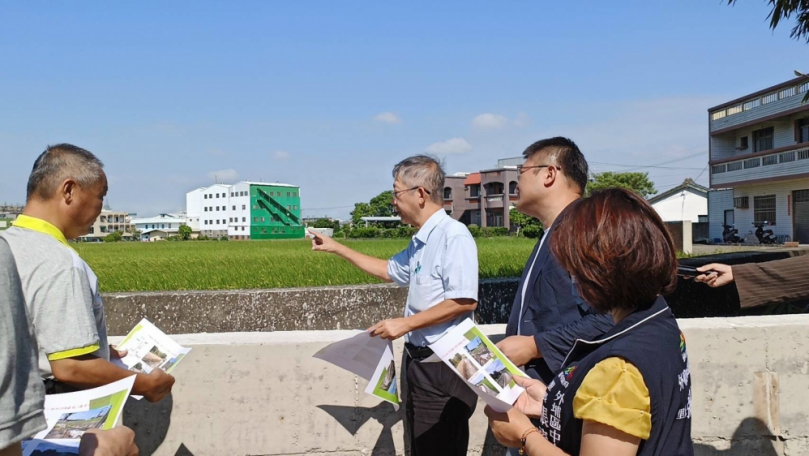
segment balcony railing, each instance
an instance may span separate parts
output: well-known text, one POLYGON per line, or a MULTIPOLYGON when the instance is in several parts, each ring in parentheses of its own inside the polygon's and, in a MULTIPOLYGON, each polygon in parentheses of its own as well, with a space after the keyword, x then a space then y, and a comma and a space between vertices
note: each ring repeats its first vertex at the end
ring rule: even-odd
POLYGON ((741 102, 736 105, 712 112, 709 118, 713 121, 721 119, 752 110, 776 101, 796 96, 803 96, 809 89, 809 81, 801 84, 794 86, 774 91, 770 93, 741 102))
POLYGON ((753 157, 717 164, 711 165, 712 186, 716 187, 728 183, 737 183, 749 180, 754 180, 783 177, 809 173, 809 146, 789 151, 781 151, 769 154, 763 153, 759 156, 753 157))

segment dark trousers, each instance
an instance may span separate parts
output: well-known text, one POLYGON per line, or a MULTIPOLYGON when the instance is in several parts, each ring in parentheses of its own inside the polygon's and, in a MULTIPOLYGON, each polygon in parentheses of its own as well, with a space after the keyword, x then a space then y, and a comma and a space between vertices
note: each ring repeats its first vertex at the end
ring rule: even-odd
POLYGON ((405 351, 402 366, 402 394, 405 410, 404 430, 405 434, 405 454, 412 456, 450 456, 454 455, 463 456, 467 454, 469 435, 469 420, 477 406, 477 397, 470 387, 443 362, 425 363, 410 357, 405 351))

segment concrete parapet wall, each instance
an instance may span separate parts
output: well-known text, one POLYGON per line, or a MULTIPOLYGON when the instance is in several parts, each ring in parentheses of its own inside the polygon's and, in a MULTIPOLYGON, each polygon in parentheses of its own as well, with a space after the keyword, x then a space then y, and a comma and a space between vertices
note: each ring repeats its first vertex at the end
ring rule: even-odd
MULTIPOLYGON (((113 335, 125 335, 143 318, 147 318, 167 334, 176 334, 310 330, 365 329, 383 319, 402 316, 407 296, 407 288, 385 284, 306 288, 211 291, 180 291, 125 293, 108 293, 103 296, 109 331, 113 335)), ((479 321, 490 323, 507 321, 517 286, 517 279, 482 280, 479 287, 480 304, 477 313, 479 321)))
MULTIPOLYGON (((363 392, 367 382, 311 356, 326 344, 351 336, 354 331, 293 331, 289 332, 175 335, 175 340, 194 349, 175 371, 177 381, 172 396, 157 405, 129 399, 124 412, 124 423, 135 429, 142 455, 293 455, 297 454, 364 455, 403 454, 401 414, 363 392)), ((680 320, 686 338, 693 383, 693 433, 698 455, 809 455, 809 315, 680 320)), ((488 433, 482 404, 471 421, 470 455, 501 454, 501 449, 488 433)), ((483 330, 492 336, 504 333, 504 325, 485 325, 483 330)), ((398 367, 403 344, 396 342, 398 367)), ((225 313, 211 312, 211 319, 221 318, 225 313)))

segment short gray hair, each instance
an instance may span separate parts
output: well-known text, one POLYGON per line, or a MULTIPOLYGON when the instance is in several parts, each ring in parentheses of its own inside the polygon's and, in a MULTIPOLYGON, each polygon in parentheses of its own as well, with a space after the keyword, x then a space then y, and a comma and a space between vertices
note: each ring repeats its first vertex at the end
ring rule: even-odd
POLYGON ((430 193, 430 199, 439 204, 443 204, 443 191, 445 180, 445 173, 443 169, 443 165, 438 158, 428 155, 416 155, 405 159, 398 163, 393 169, 392 173, 394 180, 399 179, 409 188, 414 187, 422 187, 430 193))
POLYGON ((67 179, 71 179, 84 189, 94 186, 101 178, 103 173, 103 163, 93 154, 86 150, 70 144, 58 144, 53 146, 48 146, 44 152, 36 159, 27 184, 27 200, 35 196, 40 199, 47 200, 54 196, 58 186, 67 179))

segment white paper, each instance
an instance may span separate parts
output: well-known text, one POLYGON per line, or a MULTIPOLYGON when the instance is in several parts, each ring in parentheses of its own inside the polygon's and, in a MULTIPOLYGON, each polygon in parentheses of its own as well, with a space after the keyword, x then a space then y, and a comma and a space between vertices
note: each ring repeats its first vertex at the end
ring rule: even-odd
POLYGON ((480 330, 471 319, 467 318, 430 346, 435 355, 427 360, 431 362, 442 360, 459 376, 464 379, 467 383, 485 403, 498 412, 507 412, 519 396, 525 391, 512 380, 514 376, 526 377, 480 330))
POLYGON ((392 342, 376 337, 371 337, 370 333, 366 331, 344 340, 333 343, 317 352, 313 357, 326 361, 369 381, 365 392, 391 403, 398 411, 399 401, 397 388, 395 363, 393 359, 392 342))
POLYGON ((78 454, 78 445, 84 432, 91 429, 100 429, 104 430, 113 428, 119 421, 124 404, 132 389, 136 376, 132 376, 97 388, 70 393, 46 395, 44 405, 47 428, 39 433, 32 439, 23 442, 23 456, 36 456, 61 453, 70 454, 78 454))
POLYGON ((181 346, 146 319, 142 319, 116 348, 120 350, 127 350, 127 355, 119 360, 126 368, 134 372, 150 373, 157 368, 170 373, 183 358, 192 350, 181 346))

